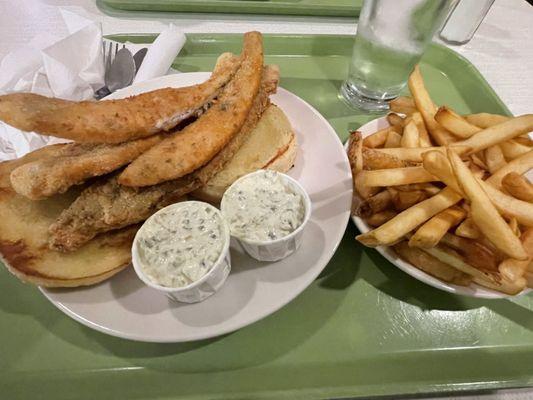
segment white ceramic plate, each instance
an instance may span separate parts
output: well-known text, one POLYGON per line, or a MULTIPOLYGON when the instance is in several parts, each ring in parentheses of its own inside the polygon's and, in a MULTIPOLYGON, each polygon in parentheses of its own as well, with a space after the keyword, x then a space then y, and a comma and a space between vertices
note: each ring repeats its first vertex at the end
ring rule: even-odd
MULTIPOLYGON (((170 301, 160 293, 148 287, 137 278, 133 268, 129 268, 107 281, 92 287, 62 290, 41 288, 42 293, 57 307, 71 317, 89 327, 111 335, 134 340, 154 342, 178 342, 196 340, 213 337, 237 330, 271 314, 288 303, 312 283, 332 257, 344 233, 349 218, 352 193, 351 172, 345 151, 333 128, 314 108, 290 92, 279 87, 278 93, 271 98, 287 115, 296 133, 299 146, 295 166, 288 174, 298 180, 310 195, 313 209, 309 223, 304 232, 303 243, 298 251, 284 260, 274 263, 261 263, 252 259, 234 242, 231 248, 232 270, 225 284, 220 291, 203 302, 195 304, 183 304, 170 301)), ((209 77, 209 73, 186 73, 167 76, 126 88, 114 94, 114 98, 125 97, 147 91, 165 87, 178 87, 195 84, 203 81, 209 77)))
MULTIPOLYGON (((444 282, 422 271, 411 264, 398 257, 396 253, 389 247, 380 246, 375 249, 381 253, 384 257, 403 271, 415 278, 427 284, 439 289, 456 294, 480 298, 487 298, 492 299, 514 297, 497 291, 480 286, 474 283, 466 287, 444 282)), ((383 117, 371 121, 358 129, 364 138, 380 129, 388 127, 389 125, 385 117, 383 117)), ((365 233, 371 230, 371 227, 362 219, 356 216, 352 216, 353 221, 361 232, 365 233)), ((531 292, 531 289, 525 289, 520 295, 531 292)))

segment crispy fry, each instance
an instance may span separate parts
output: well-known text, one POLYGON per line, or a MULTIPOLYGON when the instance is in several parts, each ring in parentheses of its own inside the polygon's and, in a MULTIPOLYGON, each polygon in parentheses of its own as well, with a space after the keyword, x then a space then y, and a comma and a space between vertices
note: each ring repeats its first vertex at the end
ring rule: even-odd
POLYGON ((420 136, 416 124, 411 120, 405 124, 403 135, 401 138, 401 147, 412 148, 416 148, 420 146, 420 136))
POLYGON ((523 174, 532 168, 533 168, 533 151, 530 151, 506 164, 506 165, 499 169, 490 177, 486 181, 495 187, 500 189, 502 184, 502 180, 508 173, 514 172, 519 174, 523 174))
POLYGON ((443 236, 447 233, 449 229, 461 222, 465 218, 466 213, 461 207, 453 206, 441 212, 433 217, 421 226, 409 240, 409 246, 424 248, 433 247, 437 245, 443 236))
POLYGON ((498 271, 498 265, 502 258, 498 252, 490 246, 485 245, 479 241, 461 237, 455 235, 447 232, 442 238, 440 243, 454 249, 459 254, 460 254, 467 263, 479 269, 484 270, 498 271))
POLYGON ((431 147, 433 146, 427 130, 423 119, 419 111, 415 112, 411 115, 412 120, 416 125, 419 133, 420 147, 431 147))
POLYGON ((427 192, 420 190, 416 190, 412 191, 392 191, 392 200, 394 207, 396 211, 401 211, 405 210, 414 205, 428 198, 429 197, 427 192))
POLYGON ((498 268, 503 278, 513 282, 517 281, 524 276, 528 266, 530 259, 523 260, 507 259, 500 263, 498 268))
POLYGON ((423 165, 426 170, 430 173, 438 178, 448 186, 458 193, 462 195, 464 194, 457 182, 451 166, 448 160, 445 155, 441 152, 437 151, 432 151, 424 153, 423 158, 423 165))
POLYGON ((462 285, 468 285, 470 280, 468 275, 439 260, 419 249, 410 247, 403 241, 393 246, 395 251, 401 258, 402 258, 419 269, 439 279, 449 282, 462 285))
POLYGON ((524 247, 530 258, 533 258, 533 228, 528 228, 521 234, 521 238, 522 244, 524 247))
POLYGON ((374 227, 378 227, 385 223, 396 216, 397 214, 395 211, 391 210, 386 210, 373 214, 366 219, 366 221, 370 226, 374 227))
POLYGON ((402 127, 403 129, 405 119, 399 115, 395 113, 390 113, 386 116, 388 122, 391 126, 395 126, 402 127))
POLYGON ((395 217, 378 228, 364 234, 359 235, 356 239, 365 245, 371 247, 382 245, 389 245, 395 243, 406 234, 438 213, 460 201, 461 196, 449 188, 445 188, 436 195, 413 206, 399 214, 395 217))
POLYGON ((493 174, 501 168, 506 165, 506 161, 500 146, 498 145, 494 145, 484 150, 486 164, 488 169, 491 174, 493 174))
POLYGON ((390 130, 386 141, 383 147, 386 148, 396 148, 401 146, 402 137, 403 136, 393 130, 390 130))
POLYGON ((356 131, 351 132, 349 140, 348 150, 347 152, 353 175, 359 172, 363 170, 363 147, 362 149, 363 142, 362 137, 360 132, 356 131))
POLYGON ((379 192, 380 188, 376 187, 369 187, 364 184, 363 179, 363 175, 360 173, 355 175, 353 180, 354 182, 354 187, 356 191, 362 199, 367 199, 379 192))
POLYGON ((502 185, 505 190, 510 194, 518 199, 529 202, 533 202, 533 185, 523 176, 515 172, 512 172, 504 176, 502 180, 502 185))
POLYGON ((396 130, 392 127, 386 127, 388 128, 381 129, 374 133, 364 138, 363 143, 365 147, 372 148, 377 148, 382 147, 385 143, 390 132, 396 130))
POLYGON ((517 137, 514 139, 513 140, 518 143, 525 146, 532 147, 533 147, 533 140, 528 136, 530 135, 523 135, 518 137, 517 137))
POLYGON ((460 115, 456 113, 451 109, 445 106, 441 106, 438 110, 435 116, 435 120, 439 123, 446 129, 457 137, 465 139, 471 137, 476 133, 482 130, 482 129, 470 123, 460 115))
POLYGON ((380 192, 360 203, 355 214, 363 218, 366 218, 373 214, 378 213, 387 209, 392 205, 392 198, 391 193, 387 190, 385 190, 380 192))
POLYGON ((388 155, 396 157, 397 159, 414 162, 422 162, 423 158, 422 157, 423 154, 429 151, 435 151, 440 152, 444 154, 446 148, 442 147, 420 147, 418 148, 390 148, 374 149, 374 151, 379 153, 388 155))
POLYGON ((471 124, 483 129, 499 124, 508 120, 513 117, 494 114, 484 113, 479 113, 477 114, 473 114, 464 116, 465 120, 471 124))
POLYGON ((402 160, 392 155, 382 153, 377 149, 369 149, 363 148, 363 159, 364 169, 370 170, 379 169, 398 168, 407 167, 411 165, 409 161, 402 160))
POLYGON ((452 149, 448 149, 448 157, 457 180, 464 193, 470 202, 471 214, 473 220, 478 228, 489 241, 497 248, 512 258, 523 260, 528 258, 523 246, 500 215, 479 183, 460 158, 452 149))
POLYGON ((515 139, 500 143, 499 145, 501 148, 504 156, 506 160, 510 161, 521 156, 522 155, 530 151, 531 151, 531 147, 521 144, 515 140, 520 138, 515 138, 515 139))
POLYGON ((414 102, 411 97, 400 96, 390 101, 389 105, 391 111, 402 114, 409 115, 417 111, 416 106, 414 102))
POLYGON ((481 235, 478 229, 471 218, 467 218, 456 228, 455 233, 458 236, 471 239, 476 239, 480 238, 481 235))
POLYGON ((404 168, 389 169, 373 170, 365 170, 360 173, 361 184, 372 187, 378 186, 378 187, 402 185, 417 183, 421 183, 434 181, 439 179, 429 173, 422 167, 408 167, 404 168))
POLYGON ((513 217, 517 219, 519 223, 529 227, 533 227, 533 204, 528 202, 517 199, 500 191, 484 181, 478 179, 479 183, 491 201, 500 213, 505 216, 511 218, 513 217))
POLYGON ((470 156, 471 159, 473 164, 478 167, 485 171, 488 171, 488 167, 479 155, 481 153, 475 153, 470 156))
POLYGON ((411 92, 417 108, 423 117, 425 124, 430 134, 439 145, 446 145, 455 141, 452 135, 434 119, 437 109, 430 96, 426 88, 418 65, 416 65, 408 80, 408 85, 411 92))
POLYGON ((521 237, 521 233, 518 221, 515 217, 511 217, 508 223, 510 228, 517 237, 521 237))
POLYGON ((502 123, 482 130, 465 140, 457 142, 451 144, 452 147, 466 146, 470 149, 469 154, 474 153, 500 143, 529 132, 533 130, 533 114, 528 114, 510 119, 502 123))

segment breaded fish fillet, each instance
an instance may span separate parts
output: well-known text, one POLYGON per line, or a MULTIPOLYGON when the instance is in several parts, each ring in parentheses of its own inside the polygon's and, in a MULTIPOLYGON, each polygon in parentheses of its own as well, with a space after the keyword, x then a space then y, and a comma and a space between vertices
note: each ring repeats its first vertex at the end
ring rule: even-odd
POLYGON ((263 63, 263 54, 262 37, 259 32, 249 32, 244 35, 243 50, 241 56, 241 65, 234 77, 226 86, 213 106, 197 120, 147 151, 128 166, 119 177, 119 182, 124 185, 135 187, 147 186, 182 177, 190 173, 208 162, 239 132, 245 121, 260 87, 263 63))
POLYGON ((224 53, 219 58, 210 79, 203 83, 189 87, 160 89, 119 100, 89 101, 75 102, 28 93, 16 93, 0 96, 0 120, 19 129, 73 140, 78 142, 93 143, 118 143, 152 135, 158 132, 172 129, 180 122, 198 113, 219 94, 220 90, 232 79, 240 64, 240 58, 230 53, 224 53))
POLYGON ((129 163, 145 151, 162 140, 161 134, 118 144, 84 144, 78 143, 66 144, 60 155, 27 163, 13 170, 10 177, 12 187, 16 192, 33 200, 39 200, 59 193, 63 193, 74 185, 80 184, 89 178, 107 174, 129 163))
POLYGON ((55 144, 53 145, 45 146, 16 159, 0 162, 0 188, 11 188, 10 175, 13 170, 23 165, 34 161, 48 159, 58 156, 65 152, 66 148, 68 148, 68 144, 55 144))
POLYGON ((127 226, 144 220, 160 208, 177 201, 184 195, 202 186, 213 176, 222 169, 244 142, 256 125, 269 103, 268 96, 276 90, 279 79, 279 71, 277 67, 267 66, 264 71, 261 89, 240 132, 208 163, 203 167, 185 177, 151 186, 139 188, 128 187, 119 184, 116 177, 104 179, 84 190, 71 206, 62 212, 58 219, 49 228, 50 238, 49 245, 52 250, 69 251, 77 249, 100 233, 127 226))

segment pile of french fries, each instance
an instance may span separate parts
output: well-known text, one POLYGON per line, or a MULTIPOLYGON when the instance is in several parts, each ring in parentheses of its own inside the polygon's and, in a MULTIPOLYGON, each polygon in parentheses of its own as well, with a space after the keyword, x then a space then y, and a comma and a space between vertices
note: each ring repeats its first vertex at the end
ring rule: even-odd
POLYGON ((527 287, 533 287, 533 186, 524 176, 533 166, 533 142, 527 134, 533 131, 533 114, 513 117, 483 113, 462 116, 445 106, 437 107, 426 89, 423 78, 417 65, 409 79, 408 84, 412 97, 401 97, 391 102, 391 112, 387 117, 390 126, 363 138, 358 131, 351 134, 348 152, 359 202, 353 211, 374 229, 357 236, 357 240, 367 246, 391 246, 400 257, 428 274, 447 282, 467 286, 473 283, 508 294, 517 294, 527 287))

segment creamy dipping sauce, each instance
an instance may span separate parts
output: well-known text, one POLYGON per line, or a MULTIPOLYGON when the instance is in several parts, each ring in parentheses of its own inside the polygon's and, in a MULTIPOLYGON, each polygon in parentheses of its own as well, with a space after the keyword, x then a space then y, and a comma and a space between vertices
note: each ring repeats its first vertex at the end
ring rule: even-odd
POLYGON ((206 203, 191 201, 176 204, 161 210, 148 219, 139 231, 137 242, 142 270, 149 280, 158 285, 175 288, 186 286, 202 278, 215 264, 224 248, 227 233, 224 229, 224 223, 218 210, 212 206, 206 203))
POLYGON ((230 227, 231 234, 238 238, 253 241, 272 241, 285 237, 294 231, 302 224, 305 214, 305 204, 302 195, 276 171, 265 170, 246 177, 239 181, 227 190, 222 201, 222 212, 230 227))

